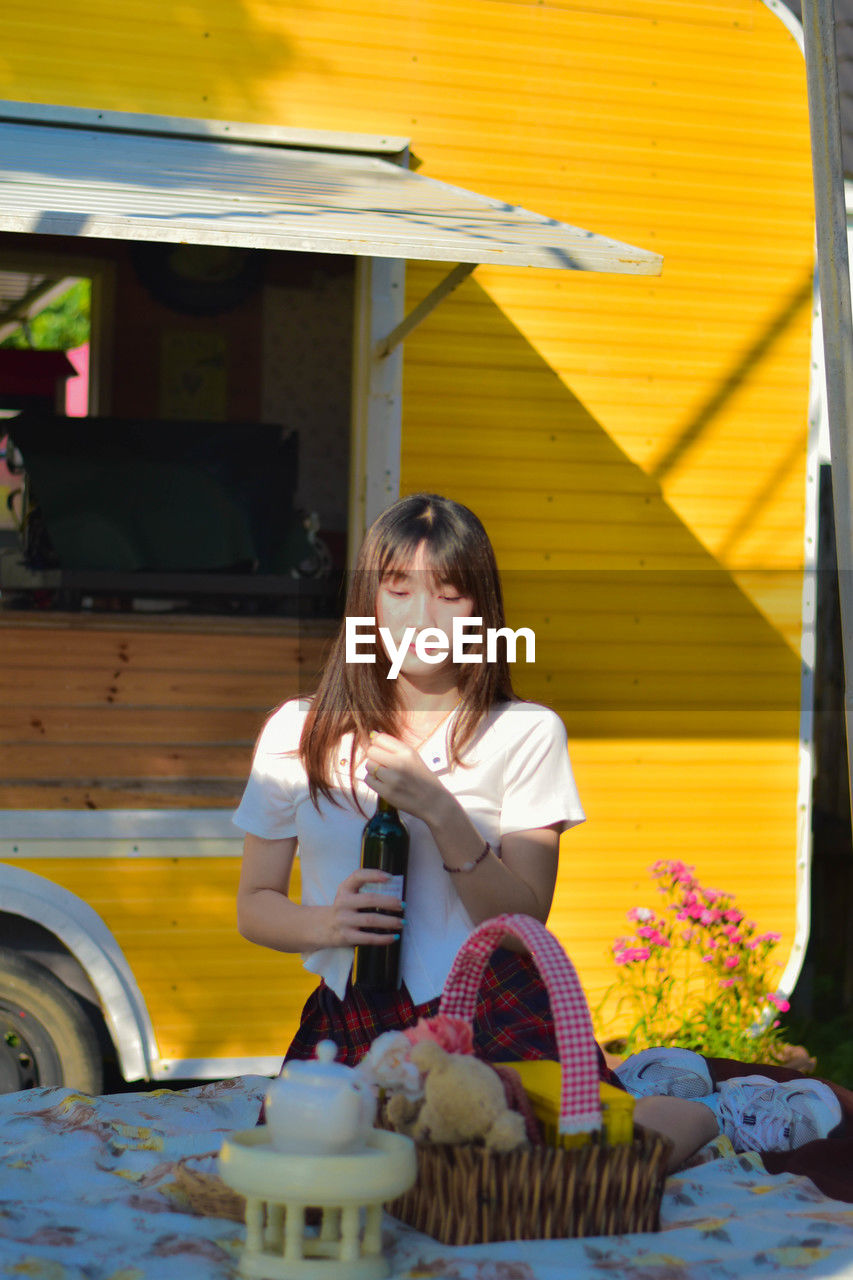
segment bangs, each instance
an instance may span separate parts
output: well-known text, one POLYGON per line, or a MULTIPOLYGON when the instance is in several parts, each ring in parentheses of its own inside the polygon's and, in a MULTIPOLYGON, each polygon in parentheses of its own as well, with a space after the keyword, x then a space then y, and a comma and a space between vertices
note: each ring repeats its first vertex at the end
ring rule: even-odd
POLYGON ((351 582, 351 592, 347 602, 347 613, 368 616, 374 611, 377 590, 391 577, 410 573, 419 556, 432 580, 474 601, 475 615, 484 617, 487 626, 504 626, 502 594, 495 556, 484 527, 474 513, 462 505, 434 494, 421 493, 402 499, 377 518, 365 538, 351 582))
POLYGON ((462 595, 476 598, 479 593, 476 589, 478 577, 471 563, 471 557, 463 554, 457 539, 452 536, 442 536, 440 531, 434 527, 428 531, 414 534, 405 540, 383 549, 384 555, 380 553, 378 575, 380 584, 398 575, 422 573, 439 585, 452 587, 462 595), (422 570, 412 570, 411 565, 421 547, 426 565, 422 570))

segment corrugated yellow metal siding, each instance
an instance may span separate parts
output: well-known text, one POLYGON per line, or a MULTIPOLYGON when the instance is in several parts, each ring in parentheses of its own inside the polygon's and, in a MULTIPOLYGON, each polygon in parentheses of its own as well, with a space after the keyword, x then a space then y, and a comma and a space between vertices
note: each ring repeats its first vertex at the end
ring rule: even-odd
MULTIPOLYGON (((298 958, 261 948, 240 938, 236 929, 236 893, 240 861, 235 858, 63 858, 12 862, 60 885, 88 901, 114 933, 137 980, 153 1023, 161 1058, 168 1060, 284 1054, 305 1000, 317 981, 303 970, 298 958)), ((299 893, 298 864, 293 885, 299 893)))
MULTIPOLYGON (((482 268, 406 342, 403 488, 432 487, 468 502, 482 515, 500 551, 514 623, 536 626, 540 647, 536 668, 518 676, 522 692, 556 705, 568 724, 589 824, 567 836, 554 920, 594 995, 608 980, 606 948, 628 906, 646 897, 644 868, 660 855, 694 860, 708 882, 739 892, 746 912, 793 940, 800 679, 799 639, 812 260, 812 210, 803 60, 791 36, 760 0, 621 0, 545 3, 504 0, 317 0, 309 6, 270 0, 208 0, 190 7, 84 0, 71 11, 57 0, 16 0, 5 17, 0 79, 5 96, 69 104, 408 135, 423 172, 665 254, 660 281, 482 268)), ((417 267, 408 273, 411 301, 423 296, 440 272, 417 267)))
MULTIPOLYGON (((745 21, 736 36, 704 24, 699 8, 675 15, 658 5, 654 49, 639 22, 636 43, 600 40, 564 53, 568 69, 543 123, 557 165, 538 154, 541 172, 513 199, 665 254, 661 281, 531 276, 482 270, 407 343, 405 396, 405 487, 442 487, 480 512, 501 552, 514 623, 534 625, 539 639, 535 671, 518 670, 523 693, 557 705, 569 728, 588 825, 567 835, 553 920, 596 999, 615 973, 605 954, 630 905, 656 905, 645 869, 660 856, 695 862, 707 883, 736 890, 747 913, 783 933, 786 958, 794 927, 806 427, 813 261, 808 137, 801 54, 777 20, 759 4, 738 7, 745 21), (571 109, 577 126, 559 142, 550 124, 571 109)), ((413 300, 428 290, 439 271, 425 266, 408 277, 413 300)))

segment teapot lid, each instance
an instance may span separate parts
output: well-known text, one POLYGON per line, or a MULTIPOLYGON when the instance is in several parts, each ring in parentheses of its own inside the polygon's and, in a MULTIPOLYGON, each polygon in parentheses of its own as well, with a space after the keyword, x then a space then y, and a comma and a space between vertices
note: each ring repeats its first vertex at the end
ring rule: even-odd
POLYGON ((315 1058, 307 1060, 294 1060, 286 1063, 281 1072, 281 1077, 291 1079, 298 1078, 300 1082, 324 1086, 332 1084, 354 1084, 358 1077, 354 1069, 335 1061, 339 1049, 333 1040, 323 1040, 317 1044, 315 1058))

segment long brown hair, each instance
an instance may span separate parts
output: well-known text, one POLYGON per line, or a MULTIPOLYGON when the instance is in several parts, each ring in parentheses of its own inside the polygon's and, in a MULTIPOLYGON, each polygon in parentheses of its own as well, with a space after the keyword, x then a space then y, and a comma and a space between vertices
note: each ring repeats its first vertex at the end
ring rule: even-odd
MULTIPOLYGON (((432 573, 475 602, 473 614, 482 618, 483 629, 505 627, 502 591, 494 550, 478 517, 465 506, 435 494, 419 493, 399 500, 378 517, 366 534, 350 583, 345 616, 375 616, 377 595, 381 581, 413 559, 422 544, 432 573)), ((336 638, 302 731, 299 754, 308 776, 311 798, 317 806, 320 794, 335 803, 331 788, 331 767, 335 750, 343 736, 353 732, 355 743, 366 743, 372 730, 399 735, 402 728, 394 681, 387 679, 390 664, 382 646, 377 644, 375 664, 346 663, 345 620, 336 638)), ((462 706, 453 726, 450 743, 450 760, 456 765, 487 711, 495 704, 515 698, 504 646, 500 645, 496 661, 461 664, 457 675, 462 706)), ((350 763, 350 783, 354 792, 355 750, 350 763)))

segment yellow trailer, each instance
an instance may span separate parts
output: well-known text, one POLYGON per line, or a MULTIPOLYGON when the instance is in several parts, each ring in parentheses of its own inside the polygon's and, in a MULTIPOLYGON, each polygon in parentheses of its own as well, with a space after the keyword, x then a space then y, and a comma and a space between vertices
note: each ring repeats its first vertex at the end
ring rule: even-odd
MULTIPOLYGON (((555 706, 566 722, 588 824, 565 835, 552 922, 595 1001, 610 980, 609 943, 648 893, 647 866, 664 856, 695 863, 704 881, 736 893, 748 914, 782 935, 788 988, 798 973, 807 931, 816 458, 808 423, 813 305, 813 221, 804 68, 797 23, 771 0, 585 0, 279 4, 210 0, 189 9, 91 1, 73 13, 50 0, 11 5, 0 63, 0 160, 7 185, 0 225, 0 271, 93 279, 94 412, 105 420, 275 422, 295 412, 309 505, 324 509, 341 568, 367 519, 398 493, 430 488, 466 502, 481 515, 499 552, 512 625, 535 628, 536 666, 516 669, 519 692, 555 706), (263 257, 257 288, 221 311, 181 312, 135 251, 137 241, 255 249, 263 257), (253 242, 232 226, 241 180, 251 201, 262 185, 245 152, 326 157, 299 171, 313 216, 253 242), (394 231, 362 217, 368 241, 324 223, 318 191, 361 191, 347 212, 372 212, 383 165, 411 174, 394 231), (189 148, 179 167, 156 167, 170 140, 189 148), (115 141, 128 166, 122 183, 108 164, 115 141), (333 495, 324 490, 324 463, 339 473, 333 495), (332 387, 345 388, 344 407, 327 402, 332 387)), ((35 581, 9 561, 0 616, 4 773, 0 839, 0 944, 50 969, 101 1013, 125 1076, 158 1078, 274 1068, 308 987, 297 961, 251 948, 235 935, 233 901, 239 847, 227 824, 262 717, 283 697, 309 686, 331 624, 277 616, 33 610, 39 584, 53 606, 64 602, 56 578, 35 581)), ((99 598, 88 582, 73 603, 99 598)))

